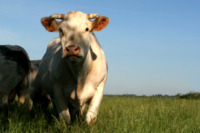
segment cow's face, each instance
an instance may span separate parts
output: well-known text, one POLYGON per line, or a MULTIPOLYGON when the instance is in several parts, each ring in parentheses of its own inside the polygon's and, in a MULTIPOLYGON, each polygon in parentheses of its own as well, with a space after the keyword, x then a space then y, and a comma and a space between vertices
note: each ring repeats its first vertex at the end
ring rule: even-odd
POLYGON ((91 38, 93 35, 92 31, 99 31, 105 28, 109 22, 109 18, 105 17, 99 16, 96 14, 85 14, 79 11, 74 11, 64 15, 62 14, 58 14, 52 15, 49 17, 43 17, 41 21, 44 27, 50 32, 57 31, 59 32, 60 39, 62 45, 63 53, 62 57, 68 59, 73 62, 78 62, 85 58, 90 47, 91 42, 91 38), (54 19, 61 19, 63 20, 59 22, 54 19), (93 21, 89 20, 91 19, 96 19, 93 21))

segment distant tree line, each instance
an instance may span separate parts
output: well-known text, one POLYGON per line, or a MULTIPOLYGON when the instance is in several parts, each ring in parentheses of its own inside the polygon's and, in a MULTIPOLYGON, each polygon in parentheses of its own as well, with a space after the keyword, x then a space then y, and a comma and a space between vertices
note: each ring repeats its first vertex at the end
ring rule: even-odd
POLYGON ((200 99, 200 93, 196 92, 190 92, 186 94, 177 94, 177 97, 181 99, 200 99))
POLYGON ((136 97, 140 98, 141 96, 141 98, 150 97, 165 98, 174 98, 177 96, 171 95, 167 95, 157 94, 149 96, 145 95, 141 95, 131 94, 124 94, 120 95, 108 94, 104 94, 104 96, 111 97, 136 97))
POLYGON ((132 94, 128 94, 116 95, 108 94, 110 95, 106 94, 103 96, 111 97, 116 97, 114 96, 123 97, 143 97, 141 98, 149 97, 164 98, 173 98, 188 99, 200 99, 200 92, 190 92, 186 94, 181 94, 179 93, 175 95, 166 95, 158 94, 149 96, 143 95, 137 96, 139 95, 132 94))

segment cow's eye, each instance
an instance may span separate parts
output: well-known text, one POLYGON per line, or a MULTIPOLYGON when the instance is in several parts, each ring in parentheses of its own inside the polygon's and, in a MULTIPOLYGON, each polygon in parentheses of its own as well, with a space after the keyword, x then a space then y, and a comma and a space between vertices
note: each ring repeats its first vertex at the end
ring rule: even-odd
POLYGON ((64 34, 63 30, 60 28, 59 27, 59 32, 62 37, 64 34))
POLYGON ((86 28, 85 31, 89 31, 89 28, 86 28))

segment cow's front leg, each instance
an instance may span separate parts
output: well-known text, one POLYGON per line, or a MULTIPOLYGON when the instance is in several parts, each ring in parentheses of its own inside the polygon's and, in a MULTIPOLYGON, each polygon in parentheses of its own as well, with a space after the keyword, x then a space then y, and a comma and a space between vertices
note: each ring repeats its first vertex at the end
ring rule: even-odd
POLYGON ((97 88, 94 93, 94 95, 89 104, 88 110, 86 116, 86 120, 88 125, 94 124, 96 123, 98 111, 103 97, 103 93, 105 82, 104 80, 103 82, 101 82, 99 86, 97 88))
POLYGON ((55 91, 54 97, 55 95, 54 99, 54 103, 59 114, 59 116, 62 120, 63 119, 68 123, 70 123, 71 118, 70 120, 70 114, 69 110, 65 97, 64 98, 63 93, 60 92, 62 91, 55 91))

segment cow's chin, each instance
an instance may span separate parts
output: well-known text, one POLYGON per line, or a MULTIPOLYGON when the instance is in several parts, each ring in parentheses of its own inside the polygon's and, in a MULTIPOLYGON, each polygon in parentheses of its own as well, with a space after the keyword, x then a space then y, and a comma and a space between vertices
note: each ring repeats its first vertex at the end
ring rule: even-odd
POLYGON ((66 56, 66 59, 72 63, 75 63, 76 64, 81 62, 82 58, 81 56, 66 56))

